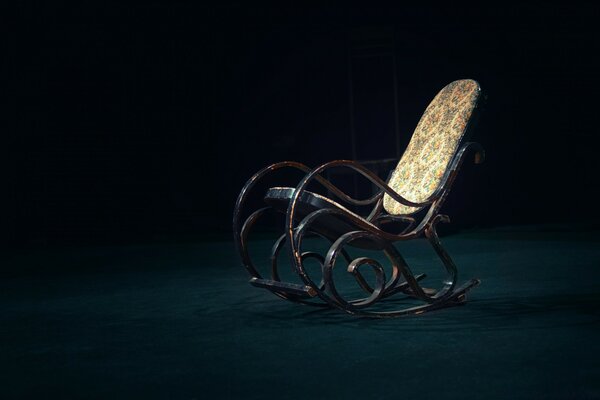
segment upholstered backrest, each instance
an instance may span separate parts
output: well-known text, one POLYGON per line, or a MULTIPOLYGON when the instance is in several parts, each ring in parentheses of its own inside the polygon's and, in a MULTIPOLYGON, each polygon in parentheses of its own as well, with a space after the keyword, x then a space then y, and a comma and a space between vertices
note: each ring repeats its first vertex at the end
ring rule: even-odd
MULTIPOLYGON (((449 84, 440 91, 429 105, 422 116, 404 153, 392 175, 388 183, 391 187, 403 197, 413 202, 421 202, 427 200, 439 186, 446 170, 456 152, 466 130, 467 124, 472 115, 480 93, 479 84, 473 80, 458 80, 449 84)), ((384 198, 384 208, 389 214, 400 215, 410 214, 420 210, 418 208, 402 205, 386 194, 384 198)))

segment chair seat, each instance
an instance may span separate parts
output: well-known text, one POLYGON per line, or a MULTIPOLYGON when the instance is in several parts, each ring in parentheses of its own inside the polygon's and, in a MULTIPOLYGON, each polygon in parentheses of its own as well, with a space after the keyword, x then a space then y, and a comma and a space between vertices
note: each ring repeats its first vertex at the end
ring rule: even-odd
MULTIPOLYGON (((308 191, 304 191, 300 197, 298 205, 296 209, 296 220, 300 221, 312 212, 326 208, 339 210, 345 215, 350 215, 356 218, 360 219, 374 229, 378 230, 380 229, 360 216, 335 201, 316 193, 308 191)), ((311 230, 333 241, 337 239, 342 235, 349 232, 363 229, 342 216, 331 214, 326 214, 316 220, 311 226, 311 230)), ((279 212, 286 213, 290 201, 293 195, 295 188, 289 187, 273 187, 268 190, 264 198, 265 202, 279 212)), ((349 244, 352 246, 367 249, 374 249, 381 250, 381 247, 372 241, 359 239, 349 244)))

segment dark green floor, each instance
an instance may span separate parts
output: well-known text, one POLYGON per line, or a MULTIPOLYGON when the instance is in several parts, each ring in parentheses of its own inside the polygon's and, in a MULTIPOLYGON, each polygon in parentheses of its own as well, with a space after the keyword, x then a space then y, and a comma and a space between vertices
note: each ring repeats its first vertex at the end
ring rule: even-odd
MULTIPOLYGON (((28 272, 6 275, 0 282, 0 398, 169 398, 176 399, 237 398, 390 399, 413 398, 524 398, 600 398, 600 248, 597 234, 518 229, 467 232, 442 239, 458 264, 463 278, 480 277, 483 283, 470 294, 469 304, 410 318, 387 320, 358 319, 331 311, 316 311, 279 300, 267 292, 249 286, 230 242, 216 242, 188 245, 111 247, 48 251, 12 258, 8 270, 28 272)), ((423 242, 405 248, 406 259, 414 265, 429 257, 423 242)))

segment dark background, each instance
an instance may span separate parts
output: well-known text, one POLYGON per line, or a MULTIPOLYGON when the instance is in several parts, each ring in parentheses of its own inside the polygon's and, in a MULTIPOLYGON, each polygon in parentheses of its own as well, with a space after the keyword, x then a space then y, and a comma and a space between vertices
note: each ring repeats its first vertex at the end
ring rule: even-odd
MULTIPOLYGON (((348 59, 352 37, 367 38, 370 32, 393 32, 397 77, 398 115, 402 146, 406 144, 424 108, 439 89, 456 78, 476 78, 489 97, 475 138, 487 148, 487 162, 481 166, 467 166, 445 208, 458 228, 547 223, 598 226, 598 208, 585 201, 597 188, 595 91, 598 85, 597 5, 503 4, 465 8, 448 4, 437 7, 397 5, 391 6, 337 4, 309 7, 297 5, 261 6, 228 1, 208 5, 191 2, 154 2, 132 5, 87 2, 70 6, 20 4, 7 26, 5 59, 8 69, 4 111, 7 123, 3 141, 6 204, 3 211, 4 244, 13 250, 49 246, 189 240, 230 236, 232 207, 241 186, 256 171, 269 163, 289 159, 314 165, 337 158, 351 158, 348 59)), ((393 124, 392 81, 385 78, 385 65, 374 64, 356 72, 357 124, 367 130, 371 141, 389 142, 393 124)), ((382 146, 380 155, 369 148, 368 158, 389 156, 389 146, 382 146)))
MULTIPOLYGON (((443 6, 339 2, 316 6, 251 4, 247 2, 151 1, 128 4, 81 1, 76 4, 17 5, 0 11, 3 18, 0 152, 2 184, 0 207, 0 388, 1 398, 307 398, 550 398, 600 398, 598 327, 600 323, 600 214, 597 205, 598 34, 599 6, 539 2, 515 5, 496 3, 467 7, 450 2, 443 6), (488 97, 475 137, 488 151, 484 165, 465 165, 444 207, 454 223, 440 226, 444 244, 459 267, 461 280, 477 276, 483 283, 469 295, 467 304, 413 318, 369 320, 277 301, 270 293, 250 287, 232 242, 231 223, 234 202, 245 181, 263 165, 288 159, 314 166, 333 159, 352 157, 351 116, 357 133, 357 159, 392 157, 395 152, 394 92, 397 96, 399 144, 404 148, 427 104, 444 85, 461 78, 477 79, 488 97), (381 43, 394 43, 396 86, 389 57, 353 59, 352 92, 349 88, 349 55, 381 43)), ((425 287, 438 287, 442 269, 424 239, 397 245, 411 269, 428 274, 425 287)), ((253 254, 268 255, 273 237, 250 241, 252 257, 265 269, 270 263, 253 254)), ((413 304, 398 296, 384 307, 413 304)))

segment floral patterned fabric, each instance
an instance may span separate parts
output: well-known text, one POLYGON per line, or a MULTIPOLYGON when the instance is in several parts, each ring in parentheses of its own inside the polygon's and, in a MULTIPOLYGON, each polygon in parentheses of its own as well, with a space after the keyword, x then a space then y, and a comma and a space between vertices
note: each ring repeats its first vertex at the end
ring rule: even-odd
MULTIPOLYGON (((442 89, 429 105, 420 120, 415 130, 408 146, 392 175, 388 184, 403 197, 413 202, 421 202, 427 200, 439 186, 442 178, 448 166, 456 152, 477 101, 480 91, 479 84, 473 80, 459 80, 451 83, 442 89)), ((388 213, 396 215, 411 214, 421 209, 404 205, 392 199, 389 195, 385 194, 384 199, 384 208, 388 213)))

